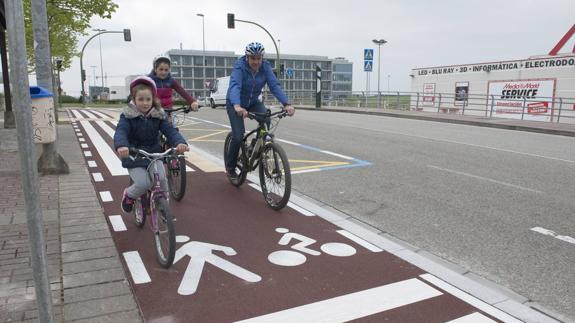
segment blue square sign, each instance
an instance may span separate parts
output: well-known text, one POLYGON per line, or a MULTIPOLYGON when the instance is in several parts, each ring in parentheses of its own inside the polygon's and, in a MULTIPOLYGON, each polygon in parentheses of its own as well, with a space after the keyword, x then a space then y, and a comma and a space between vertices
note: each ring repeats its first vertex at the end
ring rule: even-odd
POLYGON ((372 49, 364 49, 364 60, 373 60, 373 56, 374 50, 372 49))
POLYGON ((369 72, 371 72, 373 68, 373 61, 371 60, 365 60, 364 63, 364 71, 369 72))

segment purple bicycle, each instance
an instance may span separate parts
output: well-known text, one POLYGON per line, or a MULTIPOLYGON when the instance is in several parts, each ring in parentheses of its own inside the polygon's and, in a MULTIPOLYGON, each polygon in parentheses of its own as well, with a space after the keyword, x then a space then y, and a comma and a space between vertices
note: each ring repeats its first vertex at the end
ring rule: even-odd
POLYGON ((169 193, 161 189, 158 167, 164 167, 157 164, 156 161, 164 161, 176 152, 175 148, 170 148, 162 153, 149 153, 143 150, 130 148, 130 152, 131 158, 136 159, 141 158, 149 160, 148 172, 152 167, 154 184, 150 190, 135 201, 134 208, 135 222, 138 227, 143 227, 147 216, 150 215, 150 227, 154 235, 155 246, 157 259, 162 267, 167 268, 171 266, 174 260, 176 244, 173 220, 174 218, 169 206, 168 199, 169 193))

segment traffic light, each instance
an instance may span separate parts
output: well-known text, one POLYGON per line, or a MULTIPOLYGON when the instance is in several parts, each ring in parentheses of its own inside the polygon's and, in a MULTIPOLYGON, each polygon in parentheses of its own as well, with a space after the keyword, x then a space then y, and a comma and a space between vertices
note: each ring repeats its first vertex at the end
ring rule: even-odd
POLYGON ((283 76, 285 73, 285 68, 284 64, 280 64, 280 74, 283 76))
POLYGON ((123 29, 124 39, 124 40, 128 42, 131 41, 131 33, 130 29, 123 29))
POLYGON ((82 69, 81 74, 81 76, 82 82, 86 81, 86 73, 84 69, 82 69))
POLYGON ((234 29, 235 27, 235 15, 232 13, 228 13, 227 16, 227 25, 228 29, 234 29))
POLYGON ((56 59, 56 68, 57 70, 61 70, 62 68, 62 59, 56 59))

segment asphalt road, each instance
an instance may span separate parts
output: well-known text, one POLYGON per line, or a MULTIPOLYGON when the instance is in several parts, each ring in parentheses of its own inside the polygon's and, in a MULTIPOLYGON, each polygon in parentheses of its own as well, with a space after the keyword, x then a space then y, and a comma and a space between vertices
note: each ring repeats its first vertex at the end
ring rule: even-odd
MULTIPOLYGON (((474 273, 506 287, 575 321, 575 238, 575 187, 575 138, 471 126, 385 117, 314 111, 298 111, 296 117, 282 120, 276 133, 287 153, 294 169, 293 188, 413 245, 461 266, 474 273)), ((228 122, 225 109, 203 109, 187 121, 182 130, 195 146, 221 157, 228 122)), ((256 125, 248 121, 247 129, 256 125)))

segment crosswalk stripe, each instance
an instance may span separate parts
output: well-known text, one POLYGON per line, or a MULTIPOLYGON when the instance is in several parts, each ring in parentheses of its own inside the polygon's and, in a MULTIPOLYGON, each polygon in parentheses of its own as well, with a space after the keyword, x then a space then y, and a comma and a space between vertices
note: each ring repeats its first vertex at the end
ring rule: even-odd
POLYGON ((272 313, 240 321, 252 323, 261 322, 344 322, 357 319, 438 296, 443 295, 440 291, 436 289, 416 278, 410 279, 349 294, 272 313))
POLYGON ((106 165, 112 176, 119 176, 128 175, 128 171, 122 167, 121 162, 110 147, 102 137, 91 124, 89 121, 80 121, 80 122, 94 146, 98 152, 100 156, 106 165))

